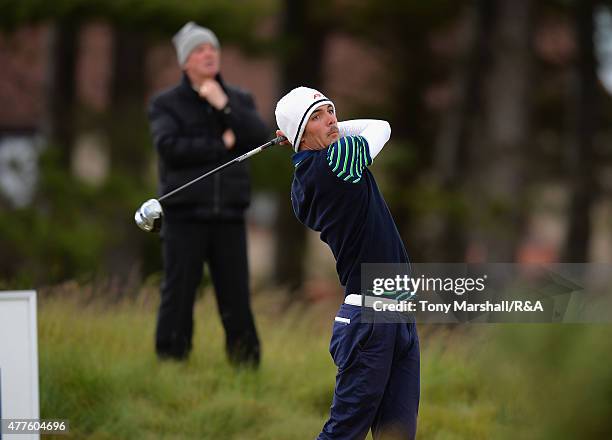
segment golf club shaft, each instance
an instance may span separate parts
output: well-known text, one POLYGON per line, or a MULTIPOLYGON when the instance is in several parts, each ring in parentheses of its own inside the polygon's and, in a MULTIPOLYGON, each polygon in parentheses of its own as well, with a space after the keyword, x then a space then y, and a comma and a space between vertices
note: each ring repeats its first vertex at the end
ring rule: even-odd
POLYGON ((159 198, 158 201, 160 202, 166 199, 197 182, 218 172, 231 165, 242 161, 256 154, 273 145, 283 142, 286 138, 282 136, 279 136, 260 146, 242 155, 237 157, 226 163, 196 178, 173 190, 159 198))

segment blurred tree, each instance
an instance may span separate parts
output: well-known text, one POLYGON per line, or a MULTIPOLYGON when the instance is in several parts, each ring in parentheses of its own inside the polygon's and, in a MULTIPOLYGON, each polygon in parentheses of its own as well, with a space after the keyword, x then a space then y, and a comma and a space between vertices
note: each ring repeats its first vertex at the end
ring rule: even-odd
POLYGON ((465 258, 468 241, 467 232, 467 212, 470 204, 462 196, 470 179, 469 166, 473 153, 470 148, 470 141, 473 137, 482 100, 482 87, 484 80, 484 71, 487 64, 488 45, 491 40, 493 4, 490 0, 473 0, 468 10, 466 46, 460 53, 451 80, 454 100, 447 110, 442 122, 436 142, 436 155, 434 161, 434 172, 443 192, 452 196, 448 200, 454 200, 443 213, 442 223, 437 245, 429 256, 435 261, 461 262, 465 258))
MULTIPOLYGON (((146 189, 146 178, 152 158, 148 129, 144 107, 147 88, 146 59, 148 46, 146 35, 128 28, 121 24, 116 24, 113 29, 112 76, 110 86, 110 107, 106 115, 106 131, 108 135, 111 166, 114 174, 121 176, 130 184, 139 188, 146 189)), ((125 221, 125 214, 119 211, 108 219, 114 232, 112 245, 106 249, 105 266, 108 273, 113 274, 120 284, 124 284, 133 276, 136 282, 140 281, 140 264, 147 237, 142 234, 135 234, 131 223, 125 221)))
MULTIPOLYGON (((314 3, 306 0, 285 0, 284 5, 283 30, 282 39, 284 46, 281 69, 281 90, 283 94, 298 86, 303 85, 319 89, 323 87, 323 75, 322 68, 325 51, 325 45, 329 30, 328 23, 323 9, 314 3)), ((294 294, 302 284, 304 276, 304 263, 306 247, 306 228, 295 219, 290 198, 286 193, 281 193, 276 229, 274 276, 276 283, 287 286, 294 294)))
POLYGON ((68 17, 55 20, 51 26, 49 47, 46 88, 47 96, 47 102, 43 125, 43 130, 50 144, 60 149, 60 159, 62 166, 69 170, 72 154, 72 148, 74 143, 76 128, 74 123, 76 99, 76 71, 78 48, 78 34, 80 27, 79 23, 72 17, 68 17))
POLYGON ((529 143, 529 124, 532 107, 531 97, 532 75, 532 52, 531 47, 533 28, 532 0, 496 0, 492 16, 492 38, 490 42, 489 63, 486 69, 487 78, 483 85, 482 127, 473 137, 474 159, 470 165, 475 178, 469 188, 472 211, 478 229, 472 236, 481 247, 484 254, 478 257, 493 262, 513 262, 524 227, 525 213, 524 190, 526 186, 524 171, 526 166, 524 161, 529 143))
POLYGON ((146 174, 151 156, 148 139, 147 125, 144 108, 148 81, 146 71, 146 58, 148 46, 145 34, 115 25, 114 30, 114 38, 112 66, 112 77, 110 89, 110 108, 108 112, 108 125, 107 129, 110 139, 111 163, 116 170, 127 173, 137 180, 142 180, 146 174))
POLYGON ((574 67, 572 95, 575 126, 573 128, 574 134, 568 144, 566 163, 570 186, 570 202, 568 212, 568 230, 562 256, 563 262, 587 262, 589 258, 589 248, 591 235, 592 211, 593 204, 598 194, 593 149, 595 135, 600 123, 599 119, 600 111, 599 81, 597 77, 597 64, 594 45, 594 20, 595 8, 600 2, 596 0, 581 0, 575 2, 574 17, 578 47, 578 51, 574 67))

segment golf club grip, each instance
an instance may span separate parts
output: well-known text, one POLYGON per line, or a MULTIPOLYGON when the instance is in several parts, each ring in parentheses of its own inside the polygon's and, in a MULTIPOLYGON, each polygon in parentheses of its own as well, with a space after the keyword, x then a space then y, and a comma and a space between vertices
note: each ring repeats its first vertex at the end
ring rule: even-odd
POLYGON ((210 176, 235 163, 240 162, 256 154, 273 145, 278 144, 286 140, 287 138, 283 136, 279 136, 264 144, 242 155, 237 157, 226 163, 192 180, 177 188, 162 196, 157 200, 160 202, 168 198, 180 191, 205 178, 210 176))

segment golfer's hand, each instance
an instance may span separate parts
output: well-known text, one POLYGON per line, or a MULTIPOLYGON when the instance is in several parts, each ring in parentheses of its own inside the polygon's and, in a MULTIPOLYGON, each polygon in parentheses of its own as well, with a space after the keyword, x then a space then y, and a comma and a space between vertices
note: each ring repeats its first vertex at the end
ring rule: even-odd
MULTIPOLYGON (((276 130, 276 136, 282 136, 287 137, 281 130, 276 130)), ((291 145, 289 141, 287 140, 280 142, 279 145, 291 145)))
POLYGON ((236 139, 235 135, 232 130, 228 128, 229 129, 226 129, 222 136, 222 139, 226 149, 231 150, 235 145, 236 139))
POLYGON ((208 79, 203 82, 199 88, 199 94, 202 98, 207 100, 212 106, 218 110, 222 110, 228 102, 228 98, 220 85, 216 80, 212 79, 208 79))

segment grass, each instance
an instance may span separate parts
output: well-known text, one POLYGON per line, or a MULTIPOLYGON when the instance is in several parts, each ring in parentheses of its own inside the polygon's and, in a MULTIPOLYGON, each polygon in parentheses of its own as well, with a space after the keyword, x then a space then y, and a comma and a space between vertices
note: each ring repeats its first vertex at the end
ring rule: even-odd
MULTIPOLYGON (((281 313, 274 295, 256 295, 254 305, 263 348, 263 364, 258 371, 234 369, 225 361, 224 338, 212 295, 207 295, 197 303, 194 350, 188 363, 159 362, 152 351, 157 293, 149 292, 135 299, 111 305, 97 301, 86 303, 73 294, 56 294, 39 298, 39 350, 41 419, 61 418, 70 420, 71 438, 104 439, 314 439, 327 417, 333 389, 335 369, 327 350, 335 305, 297 306, 281 313)), ((612 373, 610 369, 612 329, 607 326, 553 325, 475 325, 455 328, 436 326, 421 327, 422 381, 419 439, 553 438, 558 439, 612 438, 612 373)))

